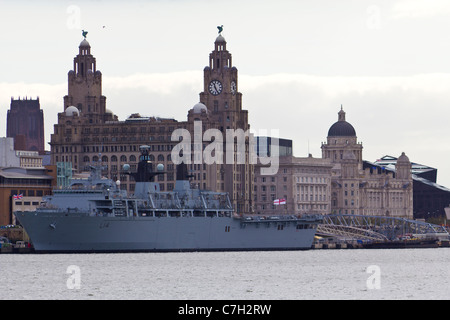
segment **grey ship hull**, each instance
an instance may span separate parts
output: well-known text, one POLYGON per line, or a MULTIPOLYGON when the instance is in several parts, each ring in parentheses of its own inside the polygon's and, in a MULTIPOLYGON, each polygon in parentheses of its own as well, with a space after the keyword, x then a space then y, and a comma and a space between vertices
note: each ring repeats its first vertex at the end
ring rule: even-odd
POLYGON ((316 218, 272 220, 258 220, 216 216, 212 217, 92 217, 85 213, 70 213, 51 210, 47 212, 15 212, 16 216, 30 237, 36 252, 132 252, 155 251, 220 251, 243 250, 301 250, 310 249, 315 235, 317 225, 320 221, 316 218))

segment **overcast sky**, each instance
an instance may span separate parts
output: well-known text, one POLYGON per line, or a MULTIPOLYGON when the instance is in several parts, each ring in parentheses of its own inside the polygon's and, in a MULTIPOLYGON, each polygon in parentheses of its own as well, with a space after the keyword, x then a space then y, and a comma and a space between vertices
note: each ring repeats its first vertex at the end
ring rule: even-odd
POLYGON ((321 157, 321 143, 325 142, 329 127, 336 121, 342 103, 348 120, 355 128, 359 141, 363 143, 363 159, 373 161, 387 155, 398 156, 404 151, 412 161, 438 168, 438 183, 450 188, 450 144, 448 139, 450 96, 450 2, 446 0, 371 0, 314 0, 308 1, 290 0, 243 0, 93 1, 46 1, 0 0, 0 136, 6 136, 6 115, 11 98, 39 96, 45 119, 45 135, 48 143, 58 112, 63 112, 63 96, 67 94, 67 75, 82 39, 81 30, 87 30, 92 54, 97 58, 97 69, 103 73, 103 93, 107 98, 107 107, 123 120, 132 113, 150 116, 172 117, 180 121, 186 120, 188 110, 199 101, 199 94, 203 89, 203 69, 214 46, 218 25, 223 25, 227 47, 233 56, 233 63, 239 70, 239 90, 243 95, 243 108, 249 111, 249 121, 254 131, 278 129, 280 137, 294 140, 294 155, 321 157))

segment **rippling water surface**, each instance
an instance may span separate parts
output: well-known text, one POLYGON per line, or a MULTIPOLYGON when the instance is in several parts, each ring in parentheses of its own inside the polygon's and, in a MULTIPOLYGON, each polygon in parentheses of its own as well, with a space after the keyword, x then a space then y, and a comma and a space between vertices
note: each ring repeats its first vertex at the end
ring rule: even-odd
POLYGON ((367 250, 360 249, 265 252, 156 253, 120 254, 0 254, 0 299, 201 299, 248 299, 252 300, 269 299, 450 299, 450 248, 427 249, 367 250))

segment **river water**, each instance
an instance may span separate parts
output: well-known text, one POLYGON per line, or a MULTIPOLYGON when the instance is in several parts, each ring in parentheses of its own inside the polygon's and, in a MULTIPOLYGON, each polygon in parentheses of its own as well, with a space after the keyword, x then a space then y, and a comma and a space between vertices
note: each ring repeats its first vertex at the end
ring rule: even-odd
POLYGON ((229 300, 345 299, 450 299, 450 248, 429 249, 362 249, 256 252, 203 252, 181 253, 85 254, 0 254, 0 299, 114 299, 229 300))

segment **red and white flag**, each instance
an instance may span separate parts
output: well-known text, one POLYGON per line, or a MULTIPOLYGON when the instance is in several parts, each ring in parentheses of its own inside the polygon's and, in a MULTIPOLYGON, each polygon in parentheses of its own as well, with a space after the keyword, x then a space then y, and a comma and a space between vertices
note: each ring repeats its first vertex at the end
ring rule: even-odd
POLYGON ((275 199, 273 202, 274 205, 281 205, 285 204, 284 205, 286 204, 286 200, 284 199, 275 199))
POLYGON ((14 195, 13 198, 15 200, 19 200, 23 198, 23 194, 18 194, 20 195, 14 195))

